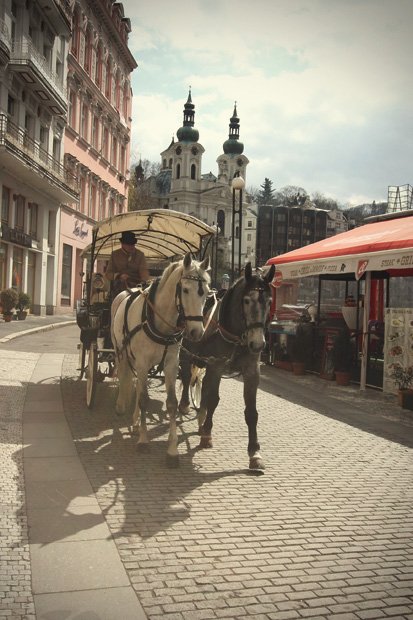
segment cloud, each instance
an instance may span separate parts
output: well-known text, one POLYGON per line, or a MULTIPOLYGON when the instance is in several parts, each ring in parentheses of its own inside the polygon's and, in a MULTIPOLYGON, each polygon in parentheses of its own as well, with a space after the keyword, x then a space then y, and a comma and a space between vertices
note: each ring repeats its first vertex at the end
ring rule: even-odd
POLYGON ((413 3, 408 0, 313 0, 257 0, 252 3, 246 0, 168 2, 161 0, 137 5, 129 0, 122 3, 132 23, 130 46, 140 66, 133 74, 133 112, 132 153, 156 161, 182 123, 182 111, 190 84, 196 109, 195 123, 206 151, 203 161, 203 172, 216 171, 215 161, 228 134, 228 123, 236 99, 241 123, 241 139, 245 145, 244 153, 250 159, 247 184, 259 186, 267 175, 279 187, 288 183, 305 187, 310 193, 316 189, 344 202, 363 195, 378 200, 385 199, 388 184, 409 183, 411 171, 411 142, 408 136, 412 126, 410 63, 412 48, 410 29, 413 16, 413 3))

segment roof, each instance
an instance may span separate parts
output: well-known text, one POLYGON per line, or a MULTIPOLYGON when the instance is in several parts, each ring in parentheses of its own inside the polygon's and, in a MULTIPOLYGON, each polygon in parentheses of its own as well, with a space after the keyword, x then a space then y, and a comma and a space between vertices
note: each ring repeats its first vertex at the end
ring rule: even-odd
POLYGON ((372 222, 351 230, 272 258, 267 261, 267 265, 275 264, 280 272, 279 277, 286 279, 311 275, 350 273, 356 273, 356 278, 361 277, 365 271, 384 271, 413 269, 413 214, 402 217, 372 222))

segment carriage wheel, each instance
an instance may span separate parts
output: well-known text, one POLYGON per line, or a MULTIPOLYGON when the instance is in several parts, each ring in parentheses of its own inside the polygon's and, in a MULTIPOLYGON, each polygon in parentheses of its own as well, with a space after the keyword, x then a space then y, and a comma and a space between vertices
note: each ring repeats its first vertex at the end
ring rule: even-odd
POLYGON ((192 370, 192 375, 190 385, 190 395, 193 406, 196 410, 199 410, 201 402, 202 385, 205 374, 205 368, 198 368, 192 370))
POLYGON ((84 343, 80 343, 78 346, 79 352, 79 367, 78 369, 80 372, 79 380, 82 380, 83 376, 85 376, 86 368, 85 362, 86 360, 86 349, 83 344, 84 343))
POLYGON ((93 407, 95 396, 96 390, 96 386, 98 379, 97 372, 98 368, 97 342, 92 342, 90 346, 88 358, 88 363, 86 371, 86 403, 88 408, 90 409, 93 407))

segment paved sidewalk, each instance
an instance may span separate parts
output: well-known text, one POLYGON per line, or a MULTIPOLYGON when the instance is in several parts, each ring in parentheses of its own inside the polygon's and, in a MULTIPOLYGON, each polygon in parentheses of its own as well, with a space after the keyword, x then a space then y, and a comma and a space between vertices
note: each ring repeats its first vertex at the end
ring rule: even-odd
POLYGON ((113 539, 79 458, 64 414, 60 382, 64 355, 26 353, 3 350, 1 354, 0 375, 0 417, 1 435, 0 464, 5 485, 0 492, 0 618, 59 620, 66 618, 80 618, 142 620, 146 618, 121 561, 113 539))
POLYGON ((15 320, 6 323, 3 319, 0 319, 0 343, 5 343, 15 338, 39 331, 44 331, 76 323, 76 319, 73 312, 71 312, 66 315, 52 315, 44 316, 28 315, 25 320, 21 321, 15 320))

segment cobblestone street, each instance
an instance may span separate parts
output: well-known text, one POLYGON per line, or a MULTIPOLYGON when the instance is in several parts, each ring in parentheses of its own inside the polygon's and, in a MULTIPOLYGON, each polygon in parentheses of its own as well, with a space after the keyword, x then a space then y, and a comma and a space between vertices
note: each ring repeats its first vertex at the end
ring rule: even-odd
POLYGON ((410 449, 323 416, 316 412, 262 391, 259 396, 259 433, 267 469, 262 477, 247 474, 247 433, 243 418, 242 385, 238 380, 223 381, 222 399, 215 419, 213 451, 197 451, 196 422, 192 414, 181 424, 181 469, 169 470, 164 466, 168 427, 162 410, 163 391, 154 386, 152 393, 153 424, 149 426, 152 441, 150 454, 139 454, 126 422, 113 415, 115 390, 107 384, 99 386, 98 402, 92 414, 85 409, 83 396, 76 381, 74 358, 65 357, 63 390, 64 408, 83 464, 109 526, 130 579, 149 619, 241 618, 246 616, 254 619, 335 618, 342 620, 386 617, 413 618, 413 498, 412 454, 410 449))

